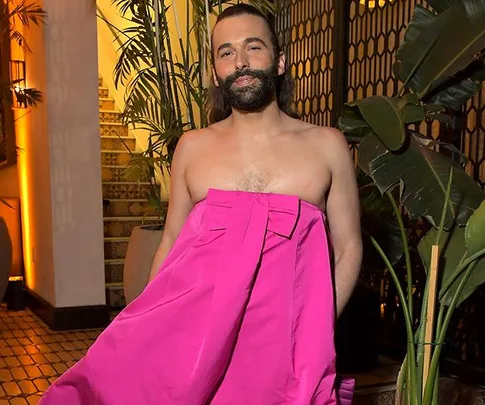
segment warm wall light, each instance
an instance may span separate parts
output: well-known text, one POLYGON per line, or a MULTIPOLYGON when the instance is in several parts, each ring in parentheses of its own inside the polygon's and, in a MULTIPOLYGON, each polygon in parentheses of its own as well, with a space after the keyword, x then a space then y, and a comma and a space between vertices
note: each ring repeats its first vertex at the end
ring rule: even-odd
POLYGON ((360 4, 366 6, 371 9, 377 7, 375 6, 383 7, 388 3, 392 3, 395 1, 393 0, 360 0, 360 4))

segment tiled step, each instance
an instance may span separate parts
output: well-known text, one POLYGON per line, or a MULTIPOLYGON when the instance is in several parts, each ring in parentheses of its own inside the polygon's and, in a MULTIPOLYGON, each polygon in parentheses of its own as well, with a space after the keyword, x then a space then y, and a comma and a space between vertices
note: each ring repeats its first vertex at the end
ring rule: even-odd
POLYGON ((125 258, 129 240, 129 237, 104 237, 104 254, 105 260, 116 259, 123 259, 125 258))
POLYGON ((107 305, 111 308, 121 308, 125 306, 125 302, 124 291, 122 282, 115 282, 111 283, 106 283, 106 297, 107 305))
POLYGON ((104 227, 104 237, 129 237, 131 234, 134 227, 143 225, 154 224, 159 224, 160 222, 159 217, 151 217, 135 216, 131 217, 103 217, 104 227))
POLYGON ((102 191, 103 198, 108 199, 147 199, 149 194, 150 188, 150 183, 126 182, 102 182, 102 191))
POLYGON ((144 216, 153 214, 155 208, 151 205, 150 205, 146 199, 103 199, 104 216, 108 217, 111 216, 115 216, 119 217, 124 216, 144 216))
POLYGON ((98 93, 99 98, 108 98, 109 96, 109 89, 105 87, 99 86, 98 93))
POLYGON ((123 275, 124 259, 105 259, 105 279, 107 283, 116 282, 118 283, 123 281, 123 275))
POLYGON ((115 108, 115 103, 114 99, 108 98, 100 98, 99 101, 99 109, 102 110, 114 110, 115 108))
POLYGON ((125 150, 136 151, 136 137, 130 137, 108 136, 101 136, 101 150, 122 150, 127 151, 125 150))
MULTIPOLYGON (((122 151, 101 150, 101 164, 104 166, 124 166, 129 163, 132 158, 133 157, 131 152, 126 150, 122 151)), ((134 155, 136 156, 136 154, 132 154, 134 155)))
POLYGON ((142 177, 137 173, 127 169, 127 166, 105 165, 102 168, 102 182, 136 182, 138 181, 147 182, 148 176, 146 175, 142 177))
POLYGON ((128 126, 120 123, 108 123, 100 122, 100 136, 113 136, 128 137, 128 126))
POLYGON ((99 116, 100 122, 107 123, 120 123, 122 122, 121 117, 122 117, 122 113, 121 112, 106 110, 100 110, 99 112, 99 116))

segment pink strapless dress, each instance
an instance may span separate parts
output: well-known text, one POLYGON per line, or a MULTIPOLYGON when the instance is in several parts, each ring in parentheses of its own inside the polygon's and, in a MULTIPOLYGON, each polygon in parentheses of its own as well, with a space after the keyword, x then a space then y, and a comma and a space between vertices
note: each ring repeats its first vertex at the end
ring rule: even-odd
POLYGON ((352 404, 353 380, 337 378, 334 344, 334 296, 328 243, 323 213, 316 207, 293 196, 277 194, 230 191, 210 189, 206 198, 193 208, 178 238, 158 274, 138 298, 128 305, 99 337, 81 360, 57 380, 45 393, 39 404, 48 405, 303 405, 352 404))

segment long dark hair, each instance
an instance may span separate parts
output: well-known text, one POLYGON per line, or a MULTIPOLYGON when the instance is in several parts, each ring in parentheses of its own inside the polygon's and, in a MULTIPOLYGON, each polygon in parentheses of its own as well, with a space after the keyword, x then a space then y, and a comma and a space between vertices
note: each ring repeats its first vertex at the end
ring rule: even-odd
MULTIPOLYGON (((217 18, 216 24, 221 21, 227 18, 243 15, 252 15, 260 17, 266 22, 271 34, 271 40, 276 61, 281 52, 281 50, 274 27, 270 20, 267 16, 251 5, 240 3, 224 10, 217 18)), ((292 108, 293 100, 294 82, 287 67, 284 74, 277 77, 276 90, 276 96, 278 105, 281 110, 288 115, 296 118, 300 115, 292 108)), ((207 105, 207 110, 209 125, 223 120, 230 116, 232 112, 231 107, 224 101, 221 90, 215 84, 212 79, 209 91, 209 95, 207 105)), ((214 52, 212 49, 211 58, 214 63, 214 52)))

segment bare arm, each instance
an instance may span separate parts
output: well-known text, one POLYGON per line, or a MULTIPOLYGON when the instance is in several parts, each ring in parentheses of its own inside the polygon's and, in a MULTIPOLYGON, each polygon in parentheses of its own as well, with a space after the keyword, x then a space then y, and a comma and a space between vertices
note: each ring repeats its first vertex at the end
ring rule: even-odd
POLYGON ((154 257, 148 281, 149 282, 155 277, 176 240, 190 211, 193 206, 185 178, 185 170, 191 151, 192 146, 191 138, 195 135, 188 133, 182 136, 177 145, 173 158, 171 170, 171 187, 169 199, 169 205, 161 243, 154 257))
POLYGON ((332 178, 327 201, 327 215, 334 248, 335 269, 336 310, 337 318, 341 314, 353 291, 359 275, 362 259, 362 245, 360 221, 360 210, 358 189, 355 176, 355 170, 346 139, 340 131, 329 128, 326 158, 330 166, 332 178))

